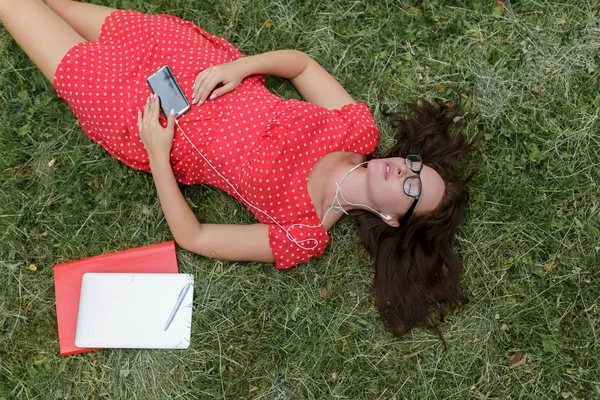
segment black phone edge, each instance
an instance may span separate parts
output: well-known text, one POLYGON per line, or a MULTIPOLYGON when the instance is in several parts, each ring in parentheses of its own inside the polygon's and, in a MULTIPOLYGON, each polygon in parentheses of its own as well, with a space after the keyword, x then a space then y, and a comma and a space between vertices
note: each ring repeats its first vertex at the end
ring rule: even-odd
MULTIPOLYGON (((164 69, 169 76, 174 82, 175 86, 184 100, 186 105, 184 109, 179 111, 176 115, 176 119, 177 118, 182 115, 186 112, 190 110, 191 106, 188 100, 180 86, 173 72, 168 64, 161 67, 149 76, 146 80, 147 84, 151 89, 152 93, 156 94, 155 88, 152 85, 150 79, 159 73, 164 69)), ((161 102, 160 104, 161 110, 166 118, 168 117, 170 110, 166 110, 161 102)))

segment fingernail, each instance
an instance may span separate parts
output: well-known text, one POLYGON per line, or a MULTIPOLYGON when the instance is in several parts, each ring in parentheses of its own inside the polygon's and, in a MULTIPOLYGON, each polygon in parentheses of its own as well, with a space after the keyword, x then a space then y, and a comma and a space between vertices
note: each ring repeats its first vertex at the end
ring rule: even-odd
POLYGON ((171 108, 170 115, 175 116, 175 111, 176 110, 172 109, 171 108))
POLYGON ((210 100, 214 100, 217 96, 217 95, 213 93, 212 95, 211 93, 210 100))
POLYGON ((193 94, 191 96, 193 100, 195 97, 195 93, 191 93, 193 94))

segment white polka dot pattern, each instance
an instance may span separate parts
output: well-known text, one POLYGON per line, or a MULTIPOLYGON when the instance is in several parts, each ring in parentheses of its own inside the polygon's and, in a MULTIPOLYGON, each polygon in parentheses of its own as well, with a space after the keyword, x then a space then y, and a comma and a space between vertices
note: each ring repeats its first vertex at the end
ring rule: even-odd
MULTIPOLYGON (((250 76, 236 90, 200 106, 194 106, 177 121, 194 144, 219 172, 227 178, 248 201, 266 212, 286 229, 295 224, 318 225, 320 221, 312 205, 307 188, 309 174, 316 161, 328 153, 340 150, 372 155, 378 143, 378 132, 369 109, 362 103, 354 103, 337 110, 328 110, 317 105, 295 100, 285 100, 269 92, 262 76, 250 76)), ((86 134, 101 145, 111 154, 131 167, 149 172, 148 158, 137 129, 137 110, 143 106, 150 92, 145 79, 165 63, 171 67, 187 97, 191 99, 192 85, 198 73, 209 66, 232 61, 243 55, 225 40, 209 34, 192 23, 168 15, 147 15, 133 11, 116 11, 105 20, 99 40, 78 44, 65 55, 57 70, 54 85, 59 95, 68 102, 86 134)), ((319 242, 311 252, 304 250, 288 239, 284 231, 261 213, 249 207, 259 221, 270 225, 269 240, 277 268, 288 268, 322 254, 330 239, 324 228, 292 227, 289 233, 297 240, 312 238, 319 242)), ((245 203, 201 158, 177 128, 170 157, 176 179, 183 184, 210 184, 223 190, 245 203)), ((162 124, 167 123, 161 113, 162 124)))

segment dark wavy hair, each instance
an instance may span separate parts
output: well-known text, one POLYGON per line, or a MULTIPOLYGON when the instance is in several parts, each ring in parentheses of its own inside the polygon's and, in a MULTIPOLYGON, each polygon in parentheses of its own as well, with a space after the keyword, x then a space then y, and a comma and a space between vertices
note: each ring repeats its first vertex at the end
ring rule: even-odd
POLYGON ((404 157, 409 154, 420 153, 425 164, 436 170, 445 182, 445 192, 438 208, 429 214, 414 214, 405 226, 391 227, 374 214, 357 209, 351 213, 358 226, 362 243, 374 258, 375 270, 373 285, 375 293, 375 305, 385 326, 397 336, 403 336, 414 328, 421 327, 431 328, 446 343, 438 328, 447 311, 468 301, 459 288, 459 282, 462 271, 462 262, 453 250, 454 240, 459 224, 466 217, 466 207, 469 197, 467 185, 475 170, 463 179, 456 172, 456 162, 474 149, 475 141, 468 141, 461 133, 455 132, 453 121, 459 110, 453 111, 441 100, 436 99, 436 105, 425 101, 409 106, 416 115, 408 119, 398 114, 387 114, 396 132, 396 144, 383 158, 404 157))

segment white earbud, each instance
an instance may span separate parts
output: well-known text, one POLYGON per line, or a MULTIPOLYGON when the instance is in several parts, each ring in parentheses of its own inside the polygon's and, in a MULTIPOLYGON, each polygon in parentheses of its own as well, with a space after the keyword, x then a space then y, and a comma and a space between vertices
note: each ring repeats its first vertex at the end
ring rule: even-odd
POLYGON ((384 219, 384 220, 389 221, 392 219, 392 216, 381 213, 378 214, 384 219))

